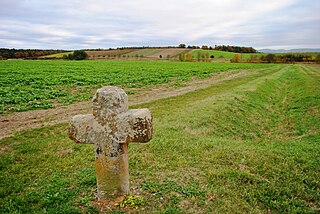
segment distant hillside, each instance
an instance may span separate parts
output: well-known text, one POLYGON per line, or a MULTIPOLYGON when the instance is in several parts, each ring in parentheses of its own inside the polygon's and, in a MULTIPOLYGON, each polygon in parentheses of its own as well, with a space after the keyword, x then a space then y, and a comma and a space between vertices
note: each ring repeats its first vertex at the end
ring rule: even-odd
POLYGON ((51 50, 33 49, 16 49, 0 48, 0 58, 3 59, 36 59, 41 56, 51 55, 56 54, 58 54, 66 52, 65 50, 51 50))
POLYGON ((72 54, 74 52, 72 51, 70 52, 66 52, 54 54, 44 56, 38 57, 41 58, 46 58, 50 59, 51 58, 62 59, 64 55, 72 54))
POLYGON ((319 48, 315 49, 307 48, 303 48, 305 49, 292 49, 288 50, 284 49, 276 49, 278 50, 270 49, 262 49, 258 50, 259 52, 266 53, 297 53, 314 52, 320 52, 320 49, 319 48))

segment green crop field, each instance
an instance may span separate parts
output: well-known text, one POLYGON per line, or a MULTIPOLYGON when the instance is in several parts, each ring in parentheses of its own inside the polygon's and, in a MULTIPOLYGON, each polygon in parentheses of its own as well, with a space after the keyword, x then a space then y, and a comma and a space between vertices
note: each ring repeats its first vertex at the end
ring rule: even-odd
MULTIPOLYGON (((145 107, 151 110, 154 120, 154 138, 147 144, 129 144, 129 163, 131 194, 143 196, 143 202, 136 208, 129 207, 110 210, 110 213, 298 213, 320 213, 320 66, 302 65, 271 65, 262 69, 251 69, 248 75, 216 83, 207 88, 133 107, 138 108, 145 107)), ((96 184, 93 145, 74 144, 67 136, 67 123, 21 132, 12 137, 0 141, 0 190, 0 213, 99 213, 90 203, 95 200, 96 184)), ((91 76, 97 76, 107 78, 106 82, 123 85, 131 85, 156 84, 178 78, 187 79, 194 75, 201 77, 226 69, 259 68, 259 65, 192 63, 165 63, 121 62, 64 62, 12 62, 2 64, 1 81, 9 87, 20 84, 20 88, 31 88, 43 81, 43 86, 57 86, 56 90, 64 90, 63 83, 69 87, 76 87, 80 84, 95 86, 103 83, 91 76), (139 77, 145 73, 152 79, 139 77), (3 80, 4 76, 9 77, 6 84, 3 80)))
POLYGON ((168 62, 118 61, 0 61, 0 114, 18 111, 52 108, 58 103, 67 104, 91 99, 93 90, 105 85, 117 85, 126 88, 135 88, 146 87, 171 82, 177 82, 190 81, 192 77, 203 78, 210 77, 212 73, 215 73, 228 70, 254 69, 271 67, 274 65, 252 64, 234 64, 212 63, 190 63, 168 62))

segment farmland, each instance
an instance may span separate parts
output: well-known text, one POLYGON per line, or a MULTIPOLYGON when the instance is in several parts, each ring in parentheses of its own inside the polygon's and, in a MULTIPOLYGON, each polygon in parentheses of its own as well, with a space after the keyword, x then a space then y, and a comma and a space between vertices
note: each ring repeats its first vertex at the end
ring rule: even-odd
MULTIPOLYGON (((196 59, 200 53, 201 54, 208 53, 210 57, 212 55, 216 58, 220 58, 229 59, 229 60, 233 58, 236 53, 232 52, 221 51, 215 50, 196 50, 192 51, 192 56, 196 59)), ((262 56, 260 55, 265 55, 267 54, 259 53, 252 54, 250 53, 242 53, 241 56, 243 59, 247 59, 250 58, 251 55, 262 56)))
MULTIPOLYGON (((145 77, 135 81, 128 75, 117 81, 113 80, 114 84, 139 88, 143 86, 139 81, 151 87, 169 81, 187 81, 193 77, 204 78, 215 72, 228 69, 248 69, 248 75, 216 83, 208 87, 182 95, 151 102, 132 107, 137 108, 145 107, 150 109, 154 118, 154 134, 152 142, 143 145, 129 144, 129 155, 131 194, 143 196, 144 203, 136 209, 128 207, 124 209, 114 208, 114 213, 128 212, 147 213, 303 213, 318 213, 320 209, 319 197, 320 145, 320 100, 320 67, 304 65, 275 65, 184 63, 173 64, 138 62, 124 62, 111 62, 132 75, 139 71, 136 76, 142 76, 142 66, 151 70, 146 75, 161 81, 150 81, 145 77), (176 71, 170 76, 166 72, 174 70, 176 64, 176 71), (159 69, 159 76, 152 75, 159 69)), ((90 202, 94 200, 96 178, 94 170, 93 146, 76 144, 67 138, 67 124, 60 124, 27 131, 0 141, 1 148, 0 159, 0 213, 30 213, 34 212, 65 213, 92 213, 97 212, 90 202)), ((73 74, 72 78, 83 76, 82 83, 90 69, 99 71, 95 73, 102 76, 109 64, 98 64, 103 67, 99 69, 89 62, 69 62, 60 67, 56 64, 33 62, 22 62, 22 65, 12 63, 10 72, 18 74, 23 79, 22 71, 37 74, 34 67, 41 65, 41 77, 46 81, 46 75, 57 72, 57 76, 63 79, 63 74, 73 74), (78 71, 86 67, 86 73, 78 71)), ((68 87, 75 88, 81 86, 98 87, 102 82, 81 85, 64 81, 68 87)), ((63 89, 62 84, 56 80, 57 89, 63 89)), ((51 79, 60 79, 52 74, 51 79)))
MULTIPOLYGON (((236 54, 239 54, 240 58, 243 62, 247 62, 250 58, 259 58, 269 55, 265 53, 240 53, 206 49, 177 48, 122 48, 120 49, 108 50, 86 51, 88 55, 88 59, 95 60, 150 60, 173 61, 181 61, 180 56, 181 55, 187 55, 190 59, 182 61, 192 61, 194 62, 199 61, 226 62, 230 62, 230 60, 234 58, 236 54)), ((309 61, 314 62, 317 55, 317 53, 311 52, 306 53, 289 53, 295 55, 301 55, 304 57, 309 57, 309 61)), ((74 52, 65 52, 67 53, 62 53, 45 56, 39 58, 60 59, 64 56, 74 52)), ((281 53, 276 53, 275 56, 282 56, 287 54, 281 53)), ((248 61, 250 62, 261 62, 263 61, 248 61)))
POLYGON ((204 78, 209 77, 214 73, 231 70, 269 68, 274 65, 252 64, 194 63, 160 62, 126 61, 0 61, 0 114, 18 111, 22 111, 51 108, 60 104, 67 105, 79 101, 83 101, 91 99, 94 90, 104 85, 117 85, 128 89, 127 92, 134 92, 135 89, 143 87, 149 87, 165 83, 178 83, 189 81, 193 78, 204 78))
POLYGON ((58 58, 63 58, 63 56, 71 54, 73 54, 73 51, 69 51, 71 52, 67 52, 55 54, 48 55, 40 57, 41 58, 55 58, 60 59, 58 58))

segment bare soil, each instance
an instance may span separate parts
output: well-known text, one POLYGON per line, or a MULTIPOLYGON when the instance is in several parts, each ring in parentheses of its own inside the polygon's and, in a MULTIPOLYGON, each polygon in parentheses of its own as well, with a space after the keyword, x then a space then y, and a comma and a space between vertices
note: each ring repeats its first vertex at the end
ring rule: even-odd
POLYGON ((165 49, 153 54, 147 56, 147 57, 154 58, 159 58, 160 55, 165 58, 169 55, 172 57, 180 54, 181 53, 186 51, 185 49, 177 48, 173 48, 169 49, 165 49))
MULTIPOLYGON (((58 124, 59 123, 68 122, 71 117, 78 114, 86 114, 91 113, 91 101, 86 101, 73 104, 66 106, 61 106, 51 109, 30 111, 13 113, 8 115, 0 116, 0 140, 13 135, 14 133, 38 127, 58 124)), ((213 84, 224 81, 244 76, 248 74, 246 71, 229 71, 216 74, 209 78, 201 80, 195 80, 186 83, 186 85, 182 87, 177 87, 173 86, 169 83, 154 87, 150 89, 142 89, 136 93, 129 96, 129 105, 135 105, 140 104, 187 93, 191 91, 207 87, 213 84)))

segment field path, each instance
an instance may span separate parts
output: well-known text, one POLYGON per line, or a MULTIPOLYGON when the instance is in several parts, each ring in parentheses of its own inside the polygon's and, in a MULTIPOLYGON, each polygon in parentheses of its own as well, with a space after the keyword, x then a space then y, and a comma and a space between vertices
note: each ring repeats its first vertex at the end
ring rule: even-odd
MULTIPOLYGON (((91 112, 91 101, 86 101, 73 104, 66 106, 61 106, 51 109, 30 111, 13 113, 8 115, 0 116, 0 140, 4 138, 12 136, 14 133, 38 127, 56 124, 66 122, 73 116, 77 114, 87 114, 91 112)), ((186 86, 178 87, 170 86, 170 84, 166 84, 152 88, 148 90, 142 90, 129 96, 129 103, 131 106, 169 97, 175 96, 187 93, 191 91, 207 87, 216 83, 241 77, 248 75, 248 71, 231 70, 231 71, 222 72, 215 74, 210 78, 199 80, 195 80, 186 83, 186 86)))

